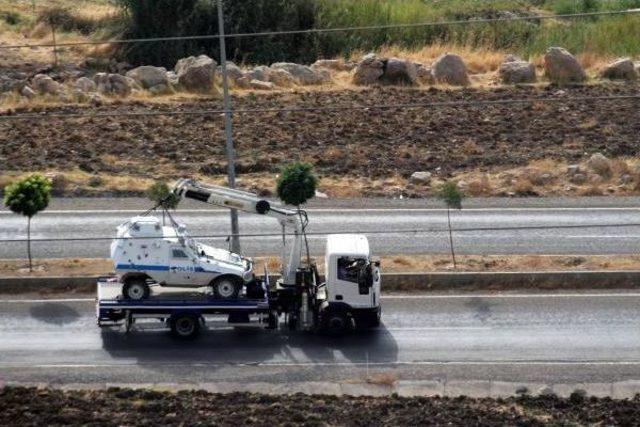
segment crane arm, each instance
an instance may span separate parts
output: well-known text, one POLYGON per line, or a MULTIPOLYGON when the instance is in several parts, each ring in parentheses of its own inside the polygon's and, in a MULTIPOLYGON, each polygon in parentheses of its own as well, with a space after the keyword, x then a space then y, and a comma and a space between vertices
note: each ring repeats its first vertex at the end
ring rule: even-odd
POLYGON ((278 220, 284 228, 288 227, 293 229, 294 235, 294 240, 289 257, 288 263, 283 262, 282 280, 284 284, 295 284, 295 273, 300 266, 302 253, 302 234, 306 225, 297 210, 289 209, 278 205, 274 205, 267 200, 259 198, 256 194, 226 187, 205 184, 189 179, 180 179, 174 187, 173 192, 183 199, 191 199, 217 206, 230 209, 236 209, 240 211, 250 213, 272 217, 278 220))

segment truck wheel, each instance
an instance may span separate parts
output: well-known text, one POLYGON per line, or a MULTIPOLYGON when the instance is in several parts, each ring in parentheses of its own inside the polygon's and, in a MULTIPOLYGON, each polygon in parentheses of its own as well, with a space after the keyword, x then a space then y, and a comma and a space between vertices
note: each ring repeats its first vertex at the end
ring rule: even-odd
POLYGON ((141 278, 134 278, 126 281, 124 285, 122 290, 123 294, 126 299, 135 300, 142 300, 148 298, 150 294, 150 289, 145 279, 141 278))
POLYGON ((212 285, 214 294, 216 298, 225 299, 232 299, 237 298, 240 291, 241 285, 238 280, 228 277, 223 277, 223 278, 215 280, 212 285))
POLYGON ((187 314, 179 314, 171 317, 169 321, 172 334, 179 339, 194 339, 200 332, 200 321, 198 316, 187 314))
POLYGON ((332 336, 340 336, 346 334, 351 328, 351 319, 347 311, 341 310, 333 310, 329 309, 326 313, 323 314, 322 325, 322 332, 332 336))

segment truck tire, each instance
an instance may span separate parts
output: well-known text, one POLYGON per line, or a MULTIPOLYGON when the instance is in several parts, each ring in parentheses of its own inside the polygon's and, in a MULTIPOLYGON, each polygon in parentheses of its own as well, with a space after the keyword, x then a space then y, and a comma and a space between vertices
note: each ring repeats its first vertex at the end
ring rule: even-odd
POLYGON ((150 293, 150 289, 144 278, 138 277, 140 278, 133 278, 127 279, 123 287, 122 291, 123 295, 126 299, 133 300, 143 300, 149 297, 150 293))
POLYGON ((346 310, 339 308, 333 308, 329 307, 322 315, 321 330, 324 333, 331 336, 340 336, 345 334, 351 330, 351 318, 346 310))
POLYGON ((212 286, 215 298, 224 299, 233 299, 237 298, 241 289, 242 285, 240 280, 234 278, 229 276, 225 276, 214 280, 211 286, 212 286))
POLYGON ((178 314, 176 315, 172 315, 169 321, 171 331, 174 337, 187 340, 195 338, 200 332, 200 317, 192 314, 178 314))

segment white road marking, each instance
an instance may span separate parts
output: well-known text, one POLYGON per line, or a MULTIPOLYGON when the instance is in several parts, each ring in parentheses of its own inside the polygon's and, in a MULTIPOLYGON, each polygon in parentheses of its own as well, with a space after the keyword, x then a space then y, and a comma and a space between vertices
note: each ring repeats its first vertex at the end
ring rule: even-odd
MULTIPOLYGON (((465 208, 463 212, 492 212, 515 211, 546 211, 550 212, 559 211, 640 211, 639 207, 501 207, 494 208, 465 208)), ((306 212, 327 212, 331 213, 354 212, 446 212, 445 208, 309 208, 306 212)), ((141 213, 144 209, 135 209, 113 210, 106 209, 100 210, 49 210, 41 213, 40 216, 45 215, 68 214, 130 214, 141 213)), ((177 213, 220 213, 229 211, 222 209, 181 209, 177 213)), ((0 215, 13 215, 11 211, 1 210, 0 215)))
POLYGON ((244 362, 240 363, 214 362, 155 362, 151 363, 132 360, 118 363, 74 364, 57 364, 0 363, 0 369, 33 368, 48 369, 57 368, 106 368, 136 366, 145 367, 143 366, 214 367, 244 366, 261 367, 296 367, 319 366, 447 366, 528 366, 640 366, 640 361, 527 361, 517 360, 513 361, 505 360, 459 361, 418 361, 356 362, 347 361, 343 362, 244 362))
MULTIPOLYGON (((408 295, 384 295, 380 298, 384 300, 394 300, 431 299, 449 299, 472 298, 607 298, 630 297, 640 297, 640 293, 624 292, 618 293, 561 293, 537 294, 533 293, 529 294, 475 294, 471 293, 467 294, 443 295, 430 295, 426 294, 408 295)), ((61 298, 59 299, 0 299, 0 303, 25 303, 29 304, 38 303, 57 302, 61 303, 68 302, 95 302, 95 298, 61 298)), ((416 328, 407 328, 411 330, 416 328)))

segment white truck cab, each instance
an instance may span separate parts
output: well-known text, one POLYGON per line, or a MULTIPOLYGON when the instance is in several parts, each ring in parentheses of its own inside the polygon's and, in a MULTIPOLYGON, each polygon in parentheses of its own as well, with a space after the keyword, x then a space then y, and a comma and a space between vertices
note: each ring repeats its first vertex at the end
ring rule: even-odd
POLYGON ((127 299, 140 300, 149 296, 148 282, 155 282, 161 286, 180 287, 198 287, 211 286, 217 298, 236 298, 243 285, 254 280, 252 261, 237 254, 196 242, 188 235, 184 226, 163 226, 158 218, 153 216, 136 217, 118 226, 116 236, 111 245, 110 251, 115 271, 123 285, 123 294, 127 299))

